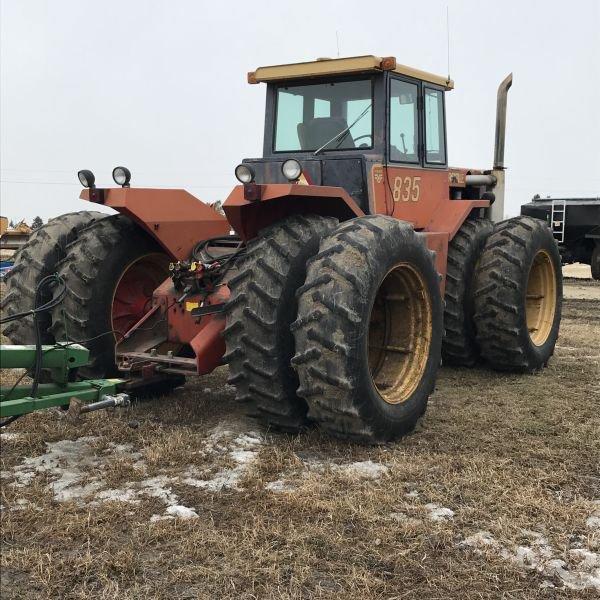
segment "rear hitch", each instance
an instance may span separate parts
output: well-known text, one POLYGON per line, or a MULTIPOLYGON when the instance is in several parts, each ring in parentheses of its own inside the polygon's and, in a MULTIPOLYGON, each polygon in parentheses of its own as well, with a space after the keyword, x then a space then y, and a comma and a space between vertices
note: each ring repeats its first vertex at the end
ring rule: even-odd
POLYGON ((92 403, 86 404, 74 396, 69 403, 68 416, 71 420, 77 420, 81 414, 104 409, 116 407, 127 407, 131 404, 129 395, 124 393, 118 393, 120 394, 112 395, 106 394, 102 396, 101 400, 92 403))

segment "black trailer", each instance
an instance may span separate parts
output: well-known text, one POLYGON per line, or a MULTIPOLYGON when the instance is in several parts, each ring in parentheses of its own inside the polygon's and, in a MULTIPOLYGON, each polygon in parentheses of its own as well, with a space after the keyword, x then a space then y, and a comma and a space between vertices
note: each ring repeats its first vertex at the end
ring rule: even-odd
POLYGON ((521 214, 545 220, 551 228, 559 246, 563 264, 579 262, 591 265, 593 279, 600 280, 600 197, 592 198, 541 198, 537 196, 529 203, 522 205, 521 214))

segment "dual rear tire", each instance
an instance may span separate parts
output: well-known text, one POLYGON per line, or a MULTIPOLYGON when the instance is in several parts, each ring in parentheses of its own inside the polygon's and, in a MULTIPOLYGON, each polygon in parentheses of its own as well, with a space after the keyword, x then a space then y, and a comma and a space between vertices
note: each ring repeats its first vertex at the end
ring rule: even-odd
POLYGON ((562 289, 558 249, 550 231, 543 222, 521 216, 494 226, 485 219, 468 219, 449 247, 448 280, 444 315, 433 253, 426 248, 425 237, 408 224, 389 217, 374 215, 353 219, 336 228, 319 217, 298 217, 269 227, 251 245, 238 275, 232 280, 226 336, 232 383, 238 387, 238 398, 245 401, 274 428, 294 432, 313 421, 334 436, 371 444, 392 440, 411 431, 426 408, 443 352, 446 362, 471 366, 483 358, 494 369, 533 373, 547 364, 556 343, 560 321, 562 289))
POLYGON ((474 317, 477 333, 477 340, 483 357, 495 370, 519 372, 535 372, 546 366, 553 353, 559 332, 562 303, 562 280, 561 261, 558 247, 551 231, 543 221, 529 217, 520 216, 499 223, 487 240, 474 278, 474 317))
MULTIPOLYGON (((40 280, 56 272, 63 280, 66 290, 63 300, 50 312, 40 313, 39 320, 42 343, 73 342, 84 344, 90 350, 90 364, 78 369, 78 378, 104 378, 116 375, 115 344, 128 328, 140 319, 149 307, 154 289, 168 276, 168 257, 155 241, 124 215, 108 215, 98 212, 82 211, 57 217, 35 232, 25 246, 16 254, 14 266, 7 278, 7 290, 2 302, 2 309, 6 316, 33 309, 35 305, 35 292, 40 280)), ((14 344, 35 344, 35 335, 32 317, 11 322, 3 332, 14 344)), ((183 377, 175 377, 142 389, 144 394, 164 393, 183 382, 183 377)), ((60 285, 53 290, 45 287, 39 302, 44 303, 60 292, 60 285)))
POLYGON ((391 440, 411 430, 423 413, 434 385, 440 354, 443 318, 438 276, 424 238, 408 224, 389 217, 375 215, 352 220, 336 229, 337 221, 317 216, 296 216, 267 228, 249 245, 246 258, 239 266, 239 274, 229 282, 231 290, 225 334, 231 382, 237 387, 237 396, 274 428, 296 432, 313 420, 333 436, 369 443, 391 440))

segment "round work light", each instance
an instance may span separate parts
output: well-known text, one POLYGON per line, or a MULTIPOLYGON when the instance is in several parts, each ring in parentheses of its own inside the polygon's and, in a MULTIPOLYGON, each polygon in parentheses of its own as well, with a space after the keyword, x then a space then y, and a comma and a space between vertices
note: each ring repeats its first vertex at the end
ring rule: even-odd
POLYGON ((113 179, 117 185, 124 187, 129 187, 129 183, 131 178, 131 173, 126 167, 118 166, 113 169, 112 174, 113 179))
POLYGON ((302 168, 300 164, 297 160, 293 159, 289 159, 282 163, 281 169, 284 177, 290 181, 294 181, 298 179, 302 173, 302 168))
POLYGON ((91 170, 80 170, 77 175, 80 182, 82 186, 87 188, 91 188, 95 187, 95 177, 91 170))
POLYGON ((239 181, 244 184, 250 183, 254 180, 255 174, 252 168, 245 164, 239 164, 235 169, 235 175, 238 180, 239 181))

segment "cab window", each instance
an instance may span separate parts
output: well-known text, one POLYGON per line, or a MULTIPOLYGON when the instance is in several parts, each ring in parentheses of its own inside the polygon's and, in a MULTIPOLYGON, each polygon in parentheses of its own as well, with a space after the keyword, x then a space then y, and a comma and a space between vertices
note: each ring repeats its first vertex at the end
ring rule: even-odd
POLYGON ((424 94, 425 132, 425 162, 431 164, 438 164, 442 165, 446 163, 445 135, 443 95, 442 91, 424 87, 424 94))
POLYGON ((418 148, 419 131, 418 120, 418 85, 396 79, 392 79, 390 87, 389 143, 389 157, 391 161, 410 163, 419 163, 418 148))
POLYGON ((289 86, 285 85, 277 88, 274 152, 317 151, 322 152, 373 148, 373 94, 371 78, 359 80, 308 84, 289 86))

